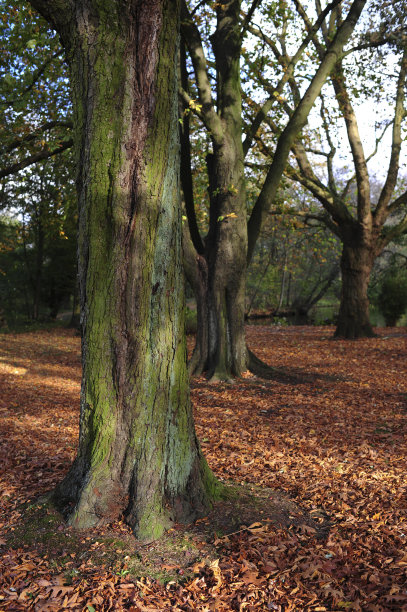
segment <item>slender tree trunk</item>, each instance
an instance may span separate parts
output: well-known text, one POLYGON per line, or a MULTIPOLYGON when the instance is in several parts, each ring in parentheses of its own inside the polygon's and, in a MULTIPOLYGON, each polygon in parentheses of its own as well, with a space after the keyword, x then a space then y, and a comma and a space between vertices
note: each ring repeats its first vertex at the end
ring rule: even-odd
POLYGON ((281 310, 283 302, 285 288, 287 271, 287 250, 285 250, 283 269, 281 285, 280 290, 279 302, 275 314, 278 315, 281 310))
POLYGON ((44 253, 44 231, 40 214, 37 222, 38 226, 37 231, 36 258, 35 265, 33 310, 35 320, 38 320, 40 313, 41 294, 42 282, 42 277, 44 253))
POLYGON ((206 300, 208 292, 207 286, 208 280, 208 272, 207 263, 205 257, 196 254, 191 242, 190 247, 189 257, 185 254, 186 248, 186 244, 189 238, 188 232, 184 232, 183 240, 184 248, 184 269, 188 280, 194 292, 197 306, 197 330, 194 350, 188 365, 190 374, 200 374, 206 370, 208 356, 209 338, 209 313, 206 300))
MULTIPOLYGON (((157 538, 172 521, 188 521, 207 508, 219 487, 203 458, 194 430, 186 369, 180 243, 179 164, 176 72, 178 31, 178 0, 132 0, 126 3, 95 0, 77 0, 73 14, 59 27, 70 63, 74 103, 79 175, 79 270, 82 326, 82 360, 83 366, 79 450, 71 470, 55 492, 55 499, 68 510, 69 520, 76 527, 87 527, 124 513, 139 539, 157 538)), ((58 26, 59 14, 52 3, 38 0, 32 2, 58 26)), ((68 10, 72 4, 58 3, 68 10)))
POLYGON ((25 298, 27 310, 27 315, 29 319, 35 319, 35 275, 33 275, 30 264, 30 260, 28 256, 27 247, 27 239, 25 222, 23 216, 22 231, 23 248, 24 256, 24 261, 27 272, 28 282, 31 288, 30 293, 31 295, 29 296, 27 291, 25 291, 25 298))
POLYGON ((79 289, 77 280, 75 280, 73 289, 72 302, 72 309, 71 316, 68 327, 73 328, 80 329, 80 312, 78 298, 79 289))
POLYGON ((347 339, 375 336, 369 317, 369 302, 367 292, 374 258, 368 247, 364 246, 352 246, 344 244, 341 259, 342 288, 339 314, 337 328, 335 332, 335 337, 349 338, 347 339))

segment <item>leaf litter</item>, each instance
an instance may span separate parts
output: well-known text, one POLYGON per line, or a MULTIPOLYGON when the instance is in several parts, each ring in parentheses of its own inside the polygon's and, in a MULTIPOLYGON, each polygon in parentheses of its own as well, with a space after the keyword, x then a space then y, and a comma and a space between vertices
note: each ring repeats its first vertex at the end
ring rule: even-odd
POLYGON ((46 505, 36 502, 64 476, 75 454, 80 392, 80 342, 73 332, 66 330, 0 335, 1 422, 0 485, 0 610, 79 610, 89 612, 113 610, 220 610, 333 611, 348 610, 380 612, 407 610, 407 526, 406 435, 407 400, 406 329, 389 329, 376 338, 356 341, 331 340, 332 329, 319 327, 255 327, 247 328, 249 347, 264 361, 296 374, 294 379, 264 381, 247 373, 234 384, 210 384, 203 378, 192 380, 192 394, 198 435, 211 468, 221 480, 234 483, 237 499, 217 505, 210 515, 197 521, 189 531, 177 525, 160 542, 140 547, 120 519, 110 526, 76 534, 46 505))

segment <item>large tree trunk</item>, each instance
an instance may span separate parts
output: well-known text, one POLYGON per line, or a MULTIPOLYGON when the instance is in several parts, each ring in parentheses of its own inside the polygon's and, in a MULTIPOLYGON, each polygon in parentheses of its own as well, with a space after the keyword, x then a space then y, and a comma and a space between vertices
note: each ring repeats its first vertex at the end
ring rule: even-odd
MULTIPOLYGON (((175 70, 177 60, 178 0, 135 0, 105 4, 96 0, 77 1, 67 30, 61 26, 63 42, 67 48, 73 86, 79 174, 79 270, 81 301, 83 366, 79 450, 71 470, 56 491, 56 499, 69 510, 69 521, 76 527, 87 527, 124 513, 139 539, 157 538, 171 522, 189 520, 208 508, 218 486, 203 457, 195 434, 189 394, 182 310, 183 296, 180 250, 179 161, 175 70)), ((51 12, 52 3, 45 3, 51 12)))
POLYGON ((367 292, 374 258, 368 247, 362 245, 357 247, 344 244, 341 257, 342 286, 340 307, 337 327, 335 333, 335 337, 340 337, 349 339, 375 336, 369 317, 369 302, 367 292))
MULTIPOLYGON (((198 375, 205 372, 211 381, 222 380, 230 381, 233 377, 238 376, 247 368, 248 358, 245 341, 244 328, 244 296, 242 292, 236 295, 236 286, 232 286, 232 292, 228 285, 227 275, 218 275, 218 287, 214 290, 214 281, 217 276, 209 277, 208 272, 208 264, 204 256, 196 256, 196 263, 192 279, 187 271, 187 275, 193 288, 197 304, 197 329, 195 347, 189 363, 189 370, 191 375, 198 375)), ((243 267, 241 277, 242 282, 246 274, 243 267)))
POLYGON ((217 268, 207 279, 206 284, 201 284, 197 297, 198 327, 196 344, 190 365, 191 374, 207 373, 208 378, 214 381, 219 380, 230 380, 234 377, 239 376, 247 367, 247 354, 244 330, 244 290, 245 268, 242 269, 236 284, 230 281, 226 264, 222 264, 222 260, 219 256, 216 262, 217 268))

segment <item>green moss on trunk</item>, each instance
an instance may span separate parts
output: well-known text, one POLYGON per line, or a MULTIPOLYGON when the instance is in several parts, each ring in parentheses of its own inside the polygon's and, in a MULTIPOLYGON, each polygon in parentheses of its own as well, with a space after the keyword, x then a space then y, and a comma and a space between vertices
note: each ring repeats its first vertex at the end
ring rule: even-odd
POLYGON ((139 538, 150 540, 158 537, 175 520, 189 520, 210 507, 215 481, 201 454, 194 429, 186 368, 183 311, 184 301, 180 249, 179 160, 176 71, 178 44, 178 0, 153 0, 149 3, 136 0, 126 3, 112 2, 107 11, 104 1, 93 0, 87 4, 79 2, 72 26, 73 32, 68 51, 75 102, 76 143, 79 156, 79 268, 81 296, 83 376, 82 382, 80 435, 78 455, 67 477, 57 488, 55 496, 68 513, 70 522, 77 527, 87 527, 124 514, 139 538))

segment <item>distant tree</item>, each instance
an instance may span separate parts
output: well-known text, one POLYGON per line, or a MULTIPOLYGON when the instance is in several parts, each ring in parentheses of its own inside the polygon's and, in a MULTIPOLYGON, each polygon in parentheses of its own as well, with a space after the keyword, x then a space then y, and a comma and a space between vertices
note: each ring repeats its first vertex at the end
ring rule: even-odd
MULTIPOLYGON (((0 54, 0 123, 2 131, 2 141, 0 147, 0 210, 18 220, 19 240, 15 246, 13 266, 6 268, 7 281, 2 288, 10 297, 13 284, 17 282, 16 293, 24 292, 25 300, 15 302, 16 312, 7 309, 7 317, 14 319, 23 316, 34 319, 46 315, 49 308, 51 316, 56 316, 59 307, 72 293, 75 282, 76 218, 74 196, 71 147, 72 143, 71 101, 62 48, 57 35, 44 25, 43 19, 28 5, 20 0, 9 3, 0 0, 3 18, 0 22, 1 49, 0 54), (57 268, 64 285, 63 295, 51 278, 57 268), (14 265, 20 271, 14 275, 14 265)), ((7 299, 3 292, 0 299, 7 299)))
POLYGON ((56 158, 45 160, 40 164, 27 168, 5 186, 3 193, 3 208, 9 211, 19 221, 20 233, 20 242, 17 249, 22 250, 21 266, 25 266, 20 278, 15 280, 20 284, 27 278, 27 293, 30 297, 30 318, 37 319, 45 314, 44 308, 49 308, 49 314, 55 318, 61 305, 73 294, 76 281, 76 225, 77 221, 75 189, 71 177, 72 173, 70 168, 72 160, 61 155, 56 158))
MULTIPOLYGON (((314 219, 324 223, 342 242, 341 270, 342 290, 336 337, 355 338, 374 335, 369 318, 368 288, 371 271, 375 260, 389 243, 407 230, 407 192, 404 185, 398 183, 400 158, 404 142, 403 132, 406 118, 405 96, 407 65, 407 42, 405 22, 406 2, 399 0, 391 5, 385 3, 381 8, 374 6, 369 15, 371 22, 364 39, 351 50, 353 61, 345 56, 337 60, 329 80, 329 87, 325 87, 319 98, 319 129, 314 117, 300 140, 292 144, 292 157, 285 174, 309 190, 319 204, 302 213, 308 219, 314 219), (376 132, 376 147, 370 156, 366 154, 359 122, 363 114, 357 107, 363 101, 370 101, 371 107, 377 99, 377 110, 384 109, 386 114, 376 132), (368 171, 368 165, 378 150, 383 155, 381 144, 388 127, 392 133, 387 171, 379 190, 373 173, 368 171), (351 172, 343 172, 344 155, 350 156, 352 167, 351 172), (344 147, 344 131, 349 145, 344 147), (371 188, 376 182, 376 194, 371 188)), ((322 61, 336 28, 336 17, 322 24, 323 41, 313 35, 315 61, 322 61)), ((281 109, 291 117, 300 96, 301 80, 291 78, 289 98, 280 98, 281 109)), ((277 138, 281 130, 278 121, 269 120, 268 125, 277 138)), ((275 44, 257 30, 266 45, 275 53, 275 44)), ((310 32, 312 24, 303 8, 300 14, 310 32)), ((286 51, 279 54, 279 60, 284 66, 290 58, 286 51)), ((268 148, 267 139, 262 138, 260 146, 265 153, 268 148)), ((272 145, 268 155, 274 156, 272 145)))
MULTIPOLYGON (((254 0, 248 7, 239 0, 230 0, 213 4, 197 3, 195 7, 183 0, 181 16, 181 31, 191 63, 184 57, 181 62, 182 82, 181 97, 184 103, 184 116, 181 142, 182 152, 182 183, 191 240, 185 240, 186 270, 198 300, 198 329, 196 345, 190 364, 191 373, 207 372, 208 376, 217 379, 227 379, 241 374, 247 367, 259 373, 258 362, 246 347, 244 325, 246 272, 263 223, 273 203, 290 151, 306 122, 309 113, 326 80, 353 31, 366 1, 355 0, 334 23, 336 27, 323 54, 311 68, 311 78, 295 106, 295 110, 281 130, 272 160, 248 217, 248 208, 244 162, 251 150, 254 137, 269 113, 273 112, 277 101, 312 38, 320 28, 324 18, 316 19, 309 32, 304 32, 302 41, 294 40, 295 49, 289 63, 277 72, 276 80, 270 83, 266 101, 253 115, 249 124, 244 126, 242 111, 242 85, 240 68, 244 41, 257 8, 264 5, 264 21, 272 24, 275 17, 275 31, 281 28, 281 16, 294 9, 290 3, 260 2, 254 0), (188 117, 192 112, 199 120, 208 137, 194 142, 208 141, 206 160, 209 207, 208 232, 202 237, 196 218, 192 177, 190 173, 190 143, 188 117)), ((339 2, 333 1, 322 13, 325 18, 339 2)))
POLYGON ((22 243, 22 231, 21 222, 5 214, 0 215, 0 305, 1 313, 4 323, 14 324, 19 316, 23 316, 30 319, 32 311, 32 306, 28 290, 29 286, 29 281, 25 264, 22 243))

